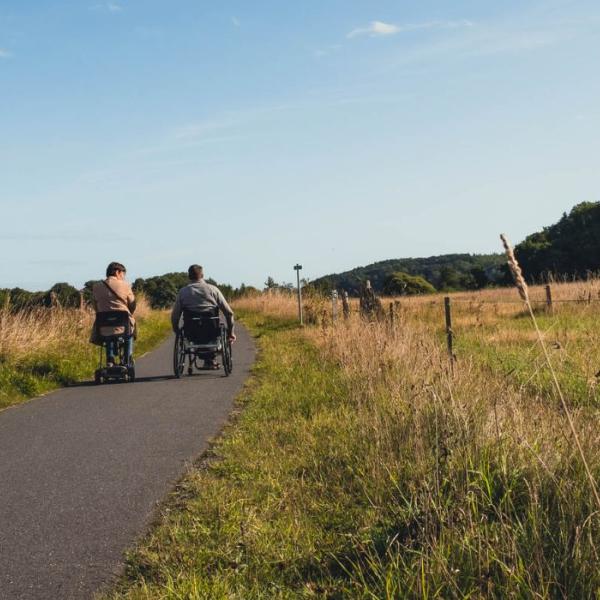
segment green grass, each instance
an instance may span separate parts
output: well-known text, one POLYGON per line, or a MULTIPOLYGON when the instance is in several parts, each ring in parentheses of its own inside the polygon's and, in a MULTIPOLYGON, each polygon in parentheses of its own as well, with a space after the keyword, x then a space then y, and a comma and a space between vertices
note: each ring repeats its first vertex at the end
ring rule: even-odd
POLYGON ((410 380, 413 365, 400 364, 392 379, 399 382, 401 395, 392 398, 385 385, 356 391, 361 385, 327 357, 326 344, 319 350, 292 322, 278 321, 261 315, 245 314, 244 320, 258 338, 260 353, 252 378, 238 401, 242 410, 202 462, 190 471, 165 503, 155 527, 128 556, 125 574, 108 599, 260 599, 325 598, 329 599, 426 598, 600 598, 596 542, 600 528, 582 469, 560 437, 553 441, 556 451, 552 462, 541 466, 535 457, 539 448, 526 449, 508 435, 497 438, 489 424, 484 391, 501 392, 502 383, 489 378, 482 389, 479 375, 456 382, 452 398, 433 377, 425 384, 410 380))
MULTIPOLYGON (((522 386, 538 397, 551 398, 555 396, 555 390, 539 344, 528 340, 518 339, 519 334, 534 333, 529 315, 504 319, 498 323, 488 323, 476 328, 457 329, 456 349, 458 356, 471 357, 480 364, 488 366, 493 372, 504 375, 512 385, 522 386), (507 339, 494 340, 494 335, 501 331, 507 339), (510 338, 510 333, 515 334, 515 339, 510 338)), ((596 375, 600 369, 600 346, 596 343, 600 332, 600 323, 596 314, 589 312, 576 312, 566 309, 553 316, 542 313, 537 316, 538 323, 544 335, 561 388, 571 407, 600 407, 600 389, 596 375)))
MULTIPOLYGON (((92 379, 99 360, 99 348, 86 342, 89 336, 89 328, 82 328, 77 339, 66 339, 62 350, 37 352, 33 348, 31 353, 16 360, 0 357, 0 410, 9 406, 17 404, 55 389, 79 381, 92 379)), ((138 338, 134 352, 138 356, 152 349, 165 338, 170 330, 170 321, 167 313, 155 311, 147 317, 138 320, 138 338)))
POLYGON ((316 349, 300 336, 294 324, 246 314, 245 322, 259 338, 260 356, 254 368, 254 376, 238 401, 245 410, 212 450, 211 460, 192 470, 167 502, 161 523, 127 561, 127 575, 114 597, 143 598, 285 598, 310 597, 340 588, 335 579, 346 579, 337 557, 346 555, 348 540, 358 529, 370 529, 373 512, 361 478, 362 456, 356 452, 363 444, 357 415, 348 401, 347 385, 338 369, 321 359, 316 349))

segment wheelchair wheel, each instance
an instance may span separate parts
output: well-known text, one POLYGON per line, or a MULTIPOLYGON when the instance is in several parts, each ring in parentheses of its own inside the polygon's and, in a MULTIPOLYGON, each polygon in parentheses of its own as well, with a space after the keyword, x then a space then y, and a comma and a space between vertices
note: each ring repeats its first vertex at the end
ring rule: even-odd
POLYGON ((231 342, 227 338, 226 333, 222 338, 222 344, 223 348, 222 353, 223 365, 225 373, 225 376, 229 376, 231 374, 233 365, 232 360, 232 353, 231 342))
POLYGON ((174 346, 173 357, 173 368, 174 374, 176 378, 180 378, 183 373, 184 369, 185 359, 185 352, 184 339, 182 333, 177 333, 175 340, 174 346))
POLYGON ((94 380, 95 384, 98 385, 99 385, 103 383, 103 379, 98 369, 95 373, 94 380))
POLYGON ((232 348, 232 344, 229 340, 227 343, 228 368, 230 374, 233 370, 233 359, 232 348))
POLYGON ((135 381, 135 363, 132 359, 130 364, 128 368, 128 382, 132 383, 133 382, 135 381))

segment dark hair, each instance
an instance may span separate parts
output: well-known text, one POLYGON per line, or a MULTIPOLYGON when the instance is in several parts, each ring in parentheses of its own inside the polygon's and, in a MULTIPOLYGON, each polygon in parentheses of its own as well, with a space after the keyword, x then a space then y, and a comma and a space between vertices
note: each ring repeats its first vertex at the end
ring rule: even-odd
POLYGON ((126 269, 124 265, 118 262, 111 262, 108 266, 106 270, 106 277, 114 276, 115 275, 117 271, 121 271, 126 272, 126 269))
POLYGON ((199 265, 195 264, 189 267, 188 272, 189 279, 193 281, 197 281, 203 278, 204 273, 203 272, 203 267, 199 265))

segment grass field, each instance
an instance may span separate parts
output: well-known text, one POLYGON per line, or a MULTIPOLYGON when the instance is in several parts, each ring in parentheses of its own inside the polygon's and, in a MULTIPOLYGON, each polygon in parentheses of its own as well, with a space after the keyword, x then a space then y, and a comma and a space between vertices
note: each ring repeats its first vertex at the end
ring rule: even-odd
MULTIPOLYGON (((92 378, 99 359, 99 348, 88 343, 94 317, 93 311, 55 308, 51 309, 40 308, 29 311, 13 313, 6 309, 0 309, 0 410, 69 383, 92 378)), ((139 298, 137 311, 138 337, 135 354, 139 356, 157 345, 171 329, 167 312, 150 310, 144 300, 139 298)))
MULTIPOLYGON (((552 388, 530 324, 514 290, 492 290, 473 295, 453 294, 457 361, 452 372, 445 346, 442 298, 402 299, 393 326, 387 321, 366 323, 355 314, 347 321, 330 322, 327 302, 311 299, 313 314, 325 316, 315 327, 293 328, 294 298, 262 295, 236 304, 259 340, 261 354, 252 383, 242 395, 243 413, 214 449, 213 459, 192 470, 166 506, 161 522, 130 557, 127 572, 116 598, 600 598, 600 572, 598 568, 599 511, 564 414, 552 388)), ((573 303, 557 303, 554 315, 538 313, 586 457, 596 480, 600 477, 599 416, 594 371, 600 364, 597 340, 599 304, 588 302, 598 283, 554 285, 554 300, 580 299, 573 303)), ((544 289, 532 289, 532 297, 543 297, 544 289)))

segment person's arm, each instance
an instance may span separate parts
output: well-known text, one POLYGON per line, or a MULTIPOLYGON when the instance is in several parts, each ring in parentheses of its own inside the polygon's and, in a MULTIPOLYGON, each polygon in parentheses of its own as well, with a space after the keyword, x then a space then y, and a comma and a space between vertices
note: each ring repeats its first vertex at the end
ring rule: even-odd
POLYGON ((126 299, 128 308, 131 314, 135 313, 136 307, 136 301, 134 293, 130 285, 129 290, 129 292, 126 299))
POLYGON ((177 333, 179 329, 179 323, 182 311, 181 301, 179 292, 178 294, 175 303, 172 309, 171 316, 171 322, 173 331, 177 333))
POLYGON ((235 339, 234 326, 234 313, 224 297, 221 291, 217 289, 217 302, 220 309, 224 314, 226 319, 229 337, 235 339))

